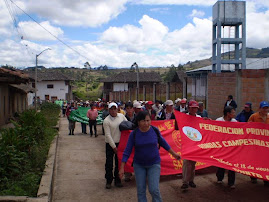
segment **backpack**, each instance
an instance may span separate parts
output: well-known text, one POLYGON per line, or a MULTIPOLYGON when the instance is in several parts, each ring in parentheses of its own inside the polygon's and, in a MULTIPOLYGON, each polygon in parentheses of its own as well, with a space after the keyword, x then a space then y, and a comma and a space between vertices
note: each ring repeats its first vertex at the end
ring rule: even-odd
MULTIPOLYGON (((157 136, 158 142, 158 147, 160 150, 160 132, 157 127, 153 126, 152 127, 155 132, 157 136)), ((136 130, 135 128, 133 132, 134 144, 134 148, 135 146, 135 141, 136 133, 138 129, 137 127, 136 130)))

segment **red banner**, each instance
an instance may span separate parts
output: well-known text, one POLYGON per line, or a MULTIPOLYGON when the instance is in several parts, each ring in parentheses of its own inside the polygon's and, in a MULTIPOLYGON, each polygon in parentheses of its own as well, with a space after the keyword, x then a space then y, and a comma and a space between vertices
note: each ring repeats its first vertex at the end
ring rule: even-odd
MULTIPOLYGON (((180 154, 181 154, 181 136, 178 130, 175 130, 174 127, 175 120, 167 120, 165 121, 153 121, 150 123, 154 126, 158 127, 161 132, 162 135, 174 151, 180 154)), ((175 174, 182 173, 182 169, 183 161, 181 160, 177 160, 170 154, 164 149, 161 147, 159 151, 161 159, 161 175, 170 175, 175 174)), ((128 141, 129 135, 131 131, 122 131, 121 136, 120 142, 118 147, 118 151, 119 165, 120 165, 123 153, 128 141)), ((134 151, 134 149, 125 166, 125 172, 133 172, 133 168, 131 165, 133 161, 134 151)), ((201 169, 209 166, 204 163, 197 162, 196 165, 196 169, 201 169)))
POLYGON ((205 120, 178 112, 176 112, 175 115, 182 139, 182 158, 197 161, 201 161, 215 166, 220 167, 257 178, 260 178, 269 181, 269 163, 268 159, 269 153, 269 125, 262 123, 250 123, 228 122, 205 120))

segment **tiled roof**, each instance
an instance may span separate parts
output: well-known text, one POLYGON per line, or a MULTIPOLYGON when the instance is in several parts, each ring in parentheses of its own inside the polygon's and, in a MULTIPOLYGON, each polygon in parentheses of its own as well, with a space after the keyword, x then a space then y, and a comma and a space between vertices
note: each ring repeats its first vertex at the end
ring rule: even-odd
POLYGON ((0 67, 0 82, 10 83, 14 84, 25 83, 29 81, 29 75, 20 70, 14 69, 8 69, 0 67))
POLYGON ((21 90, 26 93, 32 92, 32 94, 35 90, 35 89, 28 85, 24 84, 18 84, 20 85, 14 84, 10 84, 10 86, 11 86, 20 90, 21 90))
MULTIPOLYGON (((61 72, 51 71, 47 71, 43 72, 39 71, 37 73, 37 80, 40 81, 69 81, 73 80, 73 79, 64 74, 60 73, 61 72)), ((30 71, 29 74, 31 78, 35 79, 35 73, 34 71, 30 71)))
MULTIPOLYGON (((121 73, 111 76, 102 80, 102 82, 110 82, 114 83, 118 82, 121 83, 126 82, 128 83, 133 82, 137 82, 137 72, 121 72, 121 73)), ((139 82, 161 82, 162 80, 160 76, 157 72, 139 72, 139 82)))

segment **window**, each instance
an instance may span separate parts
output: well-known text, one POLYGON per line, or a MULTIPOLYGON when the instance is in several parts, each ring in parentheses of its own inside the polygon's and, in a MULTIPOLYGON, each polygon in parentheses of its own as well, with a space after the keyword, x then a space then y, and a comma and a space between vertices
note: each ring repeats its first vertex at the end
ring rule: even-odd
POLYGON ((52 84, 47 84, 47 88, 54 88, 54 85, 52 84))

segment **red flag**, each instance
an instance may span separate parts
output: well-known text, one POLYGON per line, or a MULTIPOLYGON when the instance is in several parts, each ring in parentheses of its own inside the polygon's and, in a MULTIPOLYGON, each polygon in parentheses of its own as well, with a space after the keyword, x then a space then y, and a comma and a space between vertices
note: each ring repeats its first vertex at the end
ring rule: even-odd
MULTIPOLYGON (((180 154, 181 154, 181 136, 179 131, 174 129, 174 126, 175 120, 166 120, 162 121, 153 121, 150 123, 154 126, 158 127, 162 135, 174 151, 180 154)), ((182 173, 182 167, 183 163, 182 160, 177 160, 170 154, 164 149, 161 147, 159 151, 161 159, 161 175, 169 175, 182 173)), ((119 165, 120 165, 123 153, 128 141, 129 135, 131 131, 122 131, 121 136, 120 142, 118 147, 118 151, 119 165)), ((133 161, 134 152, 134 148, 133 151, 127 162, 125 166, 125 172, 133 172, 133 168, 131 165, 133 161)), ((204 163, 198 162, 197 161, 196 168, 197 169, 201 169, 209 166, 204 163)))
POLYGON ((268 159, 269 153, 269 125, 261 123, 252 123, 226 122, 206 120, 178 112, 176 112, 175 115, 182 139, 182 158, 196 161, 200 161, 219 167, 227 169, 257 178, 260 178, 265 180, 269 180, 269 163, 268 159))

